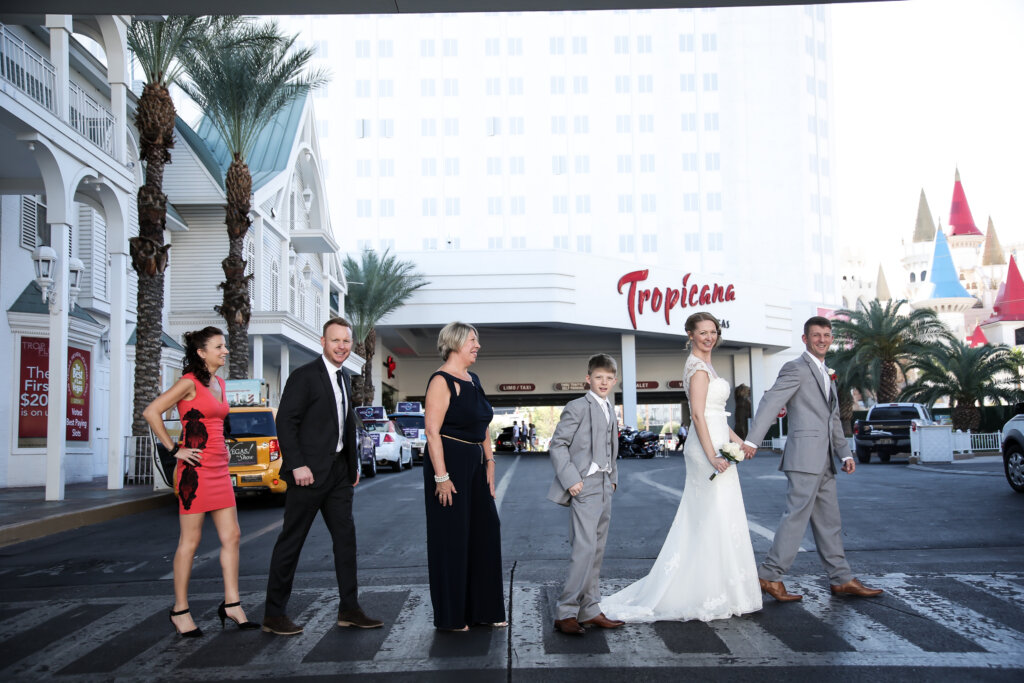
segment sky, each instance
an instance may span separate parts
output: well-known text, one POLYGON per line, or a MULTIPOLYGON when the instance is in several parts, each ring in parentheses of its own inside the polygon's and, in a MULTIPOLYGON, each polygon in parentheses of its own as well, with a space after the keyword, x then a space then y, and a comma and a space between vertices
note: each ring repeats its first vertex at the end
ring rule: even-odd
MULTIPOLYGON (((933 217, 946 227, 957 166, 975 222, 983 233, 991 215, 1003 248, 1024 241, 1024 40, 1024 0, 910 0, 902 2, 832 4, 833 76, 835 142, 834 213, 840 250, 878 244, 889 255, 912 235, 921 188, 925 191, 933 217)), ((898 270, 885 264, 890 284, 898 270)))

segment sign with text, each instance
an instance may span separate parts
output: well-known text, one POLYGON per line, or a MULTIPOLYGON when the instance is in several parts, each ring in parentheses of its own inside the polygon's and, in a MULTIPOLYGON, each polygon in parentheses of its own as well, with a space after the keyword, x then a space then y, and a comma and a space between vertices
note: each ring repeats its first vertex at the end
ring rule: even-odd
POLYGON ((407 412, 412 413, 423 413, 423 407, 421 402, 397 402, 396 407, 396 412, 403 413, 407 412))
POLYGON ((535 390, 536 386, 531 383, 509 383, 505 384, 499 384, 497 388, 502 392, 530 392, 535 390))
POLYGON ((658 381, 636 381, 636 390, 653 390, 657 389, 660 385, 658 381))
POLYGON ((561 382, 552 384, 555 391, 582 391, 589 390, 589 384, 582 381, 578 381, 576 382, 561 382))
POLYGON ((617 287, 618 293, 623 295, 623 287, 628 285, 626 292, 626 305, 629 318, 633 329, 637 329, 637 316, 645 313, 645 304, 649 313, 656 314, 662 312, 666 325, 671 325, 671 312, 673 308, 702 307, 717 303, 733 302, 736 298, 735 287, 732 283, 721 284, 717 282, 703 283, 697 280, 690 282, 692 273, 686 273, 682 278, 680 287, 645 287, 641 286, 649 277, 649 269, 631 271, 620 278, 617 287))
POLYGON ((674 389, 684 389, 684 382, 681 380, 671 380, 667 383, 669 388, 674 389))
MULTIPOLYGON (((24 336, 21 340, 19 381, 18 448, 45 447, 47 431, 49 378, 49 339, 24 336)), ((68 363, 66 431, 66 441, 89 441, 89 406, 91 382, 91 352, 69 346, 68 363)))
POLYGON ((383 406, 360 406, 355 408, 355 412, 360 419, 364 421, 369 420, 383 420, 387 419, 386 413, 383 406))

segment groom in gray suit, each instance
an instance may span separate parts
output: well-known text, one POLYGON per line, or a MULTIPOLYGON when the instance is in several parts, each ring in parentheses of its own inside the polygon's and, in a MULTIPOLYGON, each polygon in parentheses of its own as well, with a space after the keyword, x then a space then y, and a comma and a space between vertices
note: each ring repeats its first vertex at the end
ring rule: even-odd
POLYGON ((835 478, 839 461, 844 472, 851 474, 855 471, 854 460, 841 426, 835 377, 823 362, 833 340, 830 320, 816 315, 805 322, 803 339, 807 352, 783 366, 775 383, 762 398, 745 443, 749 452, 755 449, 784 406, 788 410, 789 432, 779 469, 785 473, 788 481, 787 504, 771 548, 758 570, 761 590, 781 602, 799 601, 803 596, 788 593, 781 579, 794 561, 808 524, 810 522, 819 556, 829 574, 831 594, 873 597, 882 594, 881 590, 868 588, 855 578, 845 557, 835 478))
POLYGON ((617 383, 617 364, 608 354, 597 354, 589 359, 587 379, 591 387, 586 395, 570 402, 564 408, 549 445, 549 454, 556 474, 547 496, 552 502, 571 507, 570 539, 572 546, 570 570, 556 608, 555 629, 565 634, 580 635, 585 633, 583 624, 612 629, 622 626, 624 622, 607 618, 600 610, 599 576, 610 519, 612 495, 617 485, 618 428, 614 409, 608 398, 617 383))

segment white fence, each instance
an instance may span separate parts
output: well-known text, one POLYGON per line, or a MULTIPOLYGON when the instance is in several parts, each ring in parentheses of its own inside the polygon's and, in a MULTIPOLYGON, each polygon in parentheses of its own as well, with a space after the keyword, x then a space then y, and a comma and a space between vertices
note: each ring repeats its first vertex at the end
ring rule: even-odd
POLYGON ((97 102, 72 81, 69 85, 69 123, 80 133, 98 147, 109 155, 113 155, 115 151, 113 138, 114 118, 111 112, 97 102))
POLYGON ((145 484, 154 485, 154 440, 147 436, 125 436, 125 484, 145 484))
POLYGON ((988 433, 973 433, 969 431, 965 432, 957 431, 953 433, 953 452, 970 453, 977 451, 1000 451, 1002 443, 1002 436, 1001 432, 988 433))
POLYGON ((53 114, 58 114, 55 93, 55 67, 38 52, 29 46, 6 27, 0 23, 0 77, 27 95, 53 114))

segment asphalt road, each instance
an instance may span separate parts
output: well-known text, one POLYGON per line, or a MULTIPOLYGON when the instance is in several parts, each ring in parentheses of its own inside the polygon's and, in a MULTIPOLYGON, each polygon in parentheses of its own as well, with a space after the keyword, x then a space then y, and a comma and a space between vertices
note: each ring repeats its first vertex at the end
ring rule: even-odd
MULTIPOLYGON (((175 637, 165 615, 171 603, 170 563, 177 537, 176 507, 156 510, 0 549, 0 680, 104 681, 306 679, 358 674, 364 680, 468 681, 745 680, 1020 681, 1024 675, 1024 498, 1009 488, 995 460, 923 468, 902 463, 861 465, 853 476, 839 475, 847 554, 858 577, 887 591, 883 598, 867 601, 832 599, 809 535, 786 583, 806 596, 802 603, 782 605, 767 599, 762 612, 731 620, 638 625, 571 638, 551 632, 551 607, 568 562, 567 511, 544 499, 553 472, 544 454, 499 455, 498 488, 510 628, 497 630, 475 628, 465 635, 434 632, 427 585, 422 470, 383 473, 358 485, 355 499, 362 603, 367 613, 385 620, 385 628, 364 632, 334 626, 337 603, 329 535, 319 521, 306 543, 289 612, 307 630, 295 638, 218 628, 215 610, 222 597, 215 532, 209 520, 193 573, 191 610, 208 635, 193 642, 175 637)), ((673 518, 684 478, 682 457, 620 461, 620 490, 616 493, 602 585, 608 593, 647 573, 673 518)), ((280 525, 281 508, 268 501, 244 500, 240 503, 242 598, 251 619, 260 620, 269 556, 280 525)), ((778 457, 764 451, 740 467, 755 556, 763 557, 784 505, 785 479, 777 470, 778 457)))

